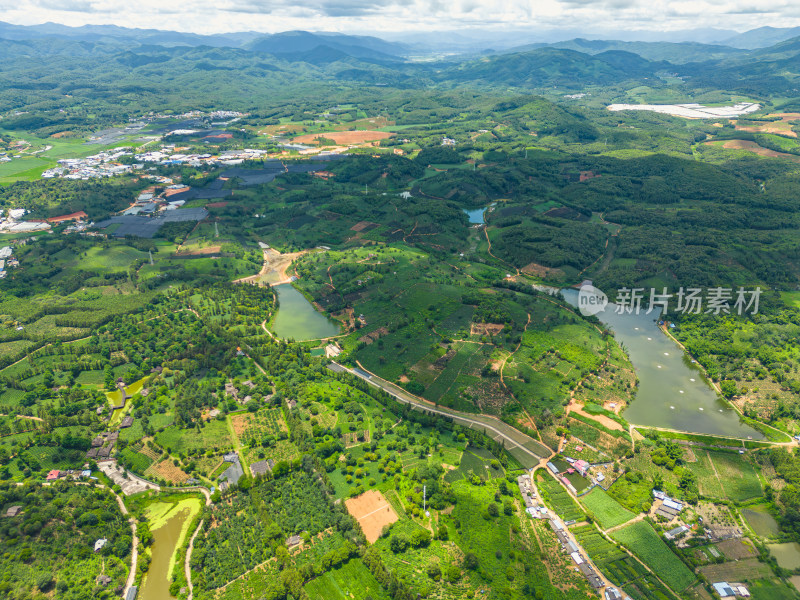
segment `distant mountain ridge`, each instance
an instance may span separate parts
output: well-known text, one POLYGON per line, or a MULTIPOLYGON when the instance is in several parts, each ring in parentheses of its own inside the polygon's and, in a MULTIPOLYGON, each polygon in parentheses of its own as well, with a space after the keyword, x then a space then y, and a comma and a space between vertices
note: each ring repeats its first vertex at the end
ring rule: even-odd
POLYGON ((323 54, 326 48, 335 53, 351 56, 355 58, 385 61, 397 60, 408 52, 408 47, 398 43, 387 42, 379 38, 367 36, 353 36, 341 34, 317 34, 304 31, 291 31, 263 36, 244 44, 245 49, 272 54, 277 56, 314 53, 318 55, 323 54))
POLYGON ((766 26, 739 34, 723 41, 722 43, 732 47, 751 50, 769 47, 790 39, 800 36, 800 27, 786 28, 778 28, 766 26))
MULTIPOLYGON (((579 91, 590 85, 612 86, 631 81, 657 81, 665 73, 675 73, 700 86, 744 93, 757 98, 774 92, 797 97, 800 86, 800 36, 782 41, 772 47, 747 50, 711 44, 574 39, 549 45, 534 44, 505 53, 489 52, 479 55, 444 56, 433 62, 408 60, 412 47, 370 36, 294 31, 263 35, 254 33, 210 36, 108 26, 67 27, 55 24, 25 27, 0 23, 0 55, 7 59, 0 67, 4 72, 36 73, 36 89, 70 88, 51 73, 54 65, 69 58, 98 62, 98 57, 107 56, 109 61, 132 71, 161 63, 165 72, 191 70, 236 73, 248 72, 259 78, 270 72, 281 82, 295 74, 297 82, 308 76, 315 81, 349 80, 374 85, 407 85, 413 81, 434 84, 467 84, 513 87, 528 90, 554 88, 579 91)), ((11 80, 6 87, 15 88, 18 84, 11 80)), ((54 91, 50 100, 59 97, 54 91)))
POLYGON ((676 64, 721 58, 742 54, 747 51, 729 46, 704 44, 695 42, 631 42, 615 40, 575 38, 575 39, 545 45, 537 44, 510 49, 509 52, 516 52, 545 47, 573 50, 592 55, 611 50, 630 52, 652 61, 666 61, 676 64))

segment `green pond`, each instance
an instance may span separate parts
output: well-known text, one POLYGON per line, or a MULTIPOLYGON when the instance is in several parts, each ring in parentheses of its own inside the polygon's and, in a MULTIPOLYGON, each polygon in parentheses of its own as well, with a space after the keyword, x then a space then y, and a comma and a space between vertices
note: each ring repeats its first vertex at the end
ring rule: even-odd
POLYGON ((169 567, 171 558, 181 541, 181 532, 186 521, 192 518, 193 510, 189 507, 185 507, 179 510, 173 510, 166 520, 155 529, 152 529, 153 541, 151 548, 151 562, 143 583, 137 597, 148 600, 174 600, 169 590, 171 584, 169 567))
MULTIPOLYGON (((142 390, 145 381, 148 377, 145 377, 131 384, 125 388, 129 398, 142 390)), ((113 406, 118 406, 122 400, 122 391, 118 389, 111 392, 107 392, 106 396, 113 406)), ((121 413, 125 411, 125 408, 115 411, 112 420, 116 419, 121 413)))
POLYGON ((788 542, 790 543, 772 544, 767 545, 771 553, 776 559, 779 566, 791 570, 800 568, 800 545, 796 542, 788 542))
POLYGON ((767 507, 761 506, 754 506, 750 508, 742 509, 741 513, 748 524, 756 534, 762 537, 769 537, 779 534, 779 526, 777 522, 768 511, 767 507))
POLYGON ((290 284, 282 284, 272 288, 277 292, 279 307, 271 327, 272 331, 279 337, 285 339, 293 339, 297 341, 312 340, 335 336, 341 333, 339 323, 330 319, 316 310, 312 304, 296 289, 290 284))
POLYGON ((550 461, 560 470, 559 476, 567 479, 573 486, 578 494, 585 490, 590 484, 590 480, 582 476, 576 471, 575 471, 570 463, 561 458, 554 458, 550 461), (573 473, 568 473, 568 469, 573 469, 573 473))
MULTIPOLYGON (((658 312, 647 315, 643 309, 639 314, 631 313, 617 314, 615 305, 610 303, 596 315, 610 329, 629 355, 639 381, 635 399, 622 415, 632 424, 665 428, 693 433, 717 435, 756 440, 764 439, 764 435, 742 421, 739 415, 711 386, 700 367, 671 339, 657 327, 658 312)), ((578 290, 569 289, 561 291, 567 301, 577 307, 578 290)))

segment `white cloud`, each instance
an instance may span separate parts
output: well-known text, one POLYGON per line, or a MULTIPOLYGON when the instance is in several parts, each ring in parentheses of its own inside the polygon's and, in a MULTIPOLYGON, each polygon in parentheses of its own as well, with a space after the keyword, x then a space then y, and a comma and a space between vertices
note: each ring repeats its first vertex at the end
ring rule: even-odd
POLYGON ((743 30, 765 25, 780 27, 800 25, 800 10, 795 0, 441 0, 261 0, 195 0, 191 3, 175 0, 140 0, 128 3, 111 0, 0 0, 4 21, 22 24, 33 24, 51 21, 75 26, 87 24, 113 24, 122 26, 166 29, 207 33, 250 30, 273 32, 292 29, 372 32, 458 29, 462 27, 483 27, 496 29, 506 26, 521 29, 563 28, 592 31, 630 29, 667 31, 708 27, 743 30))

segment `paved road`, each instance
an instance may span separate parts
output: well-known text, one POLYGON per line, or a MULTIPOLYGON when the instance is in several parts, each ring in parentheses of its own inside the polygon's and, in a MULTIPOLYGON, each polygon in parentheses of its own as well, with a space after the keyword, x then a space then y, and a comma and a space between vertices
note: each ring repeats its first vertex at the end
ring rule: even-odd
POLYGON ((358 363, 360 369, 351 369, 333 362, 347 372, 364 380, 369 384, 384 390, 400 402, 411 405, 417 409, 451 418, 454 422, 472 429, 481 430, 487 435, 499 443, 526 468, 538 465, 541 459, 552 455, 552 450, 511 426, 492 416, 466 413, 452 409, 438 406, 414 395, 366 370, 358 363))

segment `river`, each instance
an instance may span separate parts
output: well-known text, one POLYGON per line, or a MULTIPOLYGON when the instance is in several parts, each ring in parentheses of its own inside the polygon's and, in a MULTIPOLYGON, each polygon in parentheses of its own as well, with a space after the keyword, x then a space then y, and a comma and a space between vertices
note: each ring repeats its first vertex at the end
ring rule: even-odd
POLYGON ((340 325, 315 309, 313 305, 296 289, 290 284, 274 285, 274 289, 278 295, 279 307, 271 327, 272 331, 279 337, 298 341, 313 340, 335 336, 341 333, 340 325))
MULTIPOLYGON (((646 315, 644 310, 637 314, 616 314, 616 305, 610 303, 596 316, 612 330, 617 341, 624 347, 632 362, 639 381, 635 399, 624 412, 625 419, 632 424, 673 429, 694 433, 719 435, 758 440, 764 439, 763 434, 741 421, 739 414, 720 397, 705 377, 701 368, 689 358, 677 344, 657 327, 657 312, 646 315)), ((578 292, 574 288, 561 291, 566 300, 576 307, 578 292)))

